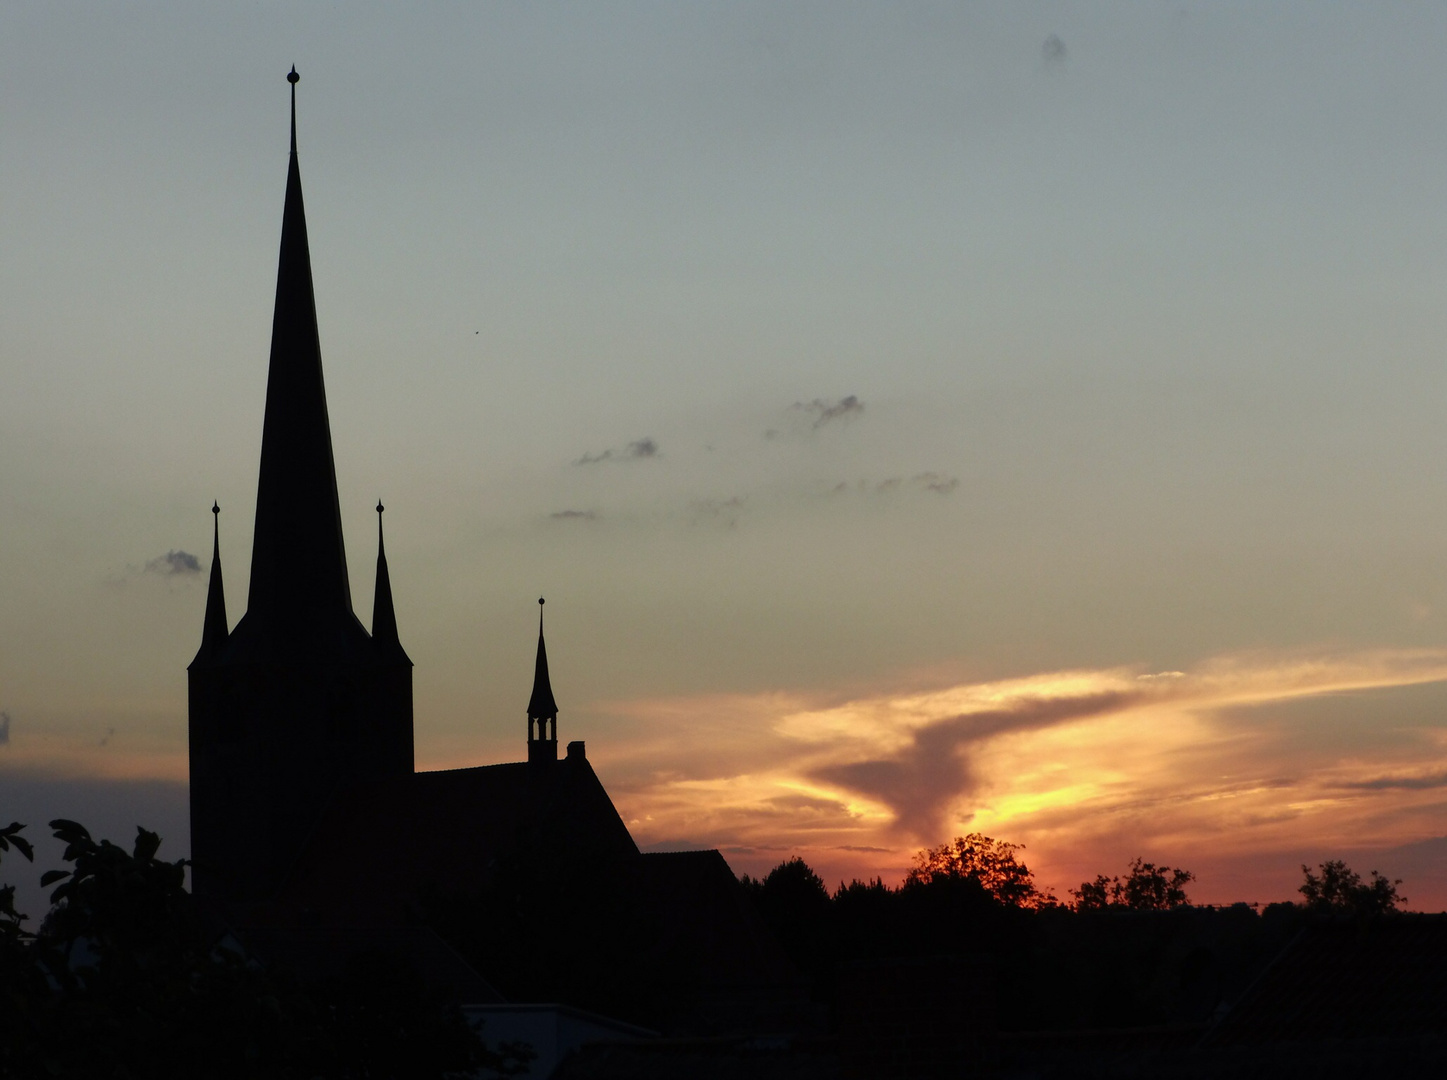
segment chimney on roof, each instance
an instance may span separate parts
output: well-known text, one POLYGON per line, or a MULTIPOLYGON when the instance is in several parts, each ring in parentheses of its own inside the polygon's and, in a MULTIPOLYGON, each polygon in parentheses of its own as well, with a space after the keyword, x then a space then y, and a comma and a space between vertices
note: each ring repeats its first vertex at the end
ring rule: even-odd
POLYGON ((585 749, 585 743, 581 740, 577 740, 567 743, 567 759, 586 760, 585 749))

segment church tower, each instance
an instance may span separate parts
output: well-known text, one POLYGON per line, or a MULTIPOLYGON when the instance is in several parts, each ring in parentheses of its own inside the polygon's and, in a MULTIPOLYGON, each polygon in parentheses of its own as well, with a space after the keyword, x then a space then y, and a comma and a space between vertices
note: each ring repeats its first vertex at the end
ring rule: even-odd
POLYGON ((557 733, 556 722, 558 710, 551 689, 543 630, 542 607, 545 599, 540 598, 538 602, 540 607, 539 631, 534 684, 528 707, 528 763, 534 765, 542 765, 557 761, 557 733))
POLYGON ((284 204, 247 611, 228 633, 219 556, 219 507, 202 645, 188 670, 193 889, 199 894, 237 901, 269 897, 288 873, 326 803, 339 787, 353 781, 413 772, 412 664, 399 642, 379 519, 378 563, 372 634, 364 629, 352 609, 327 411, 296 142, 295 86, 299 77, 292 68, 291 153, 284 204))

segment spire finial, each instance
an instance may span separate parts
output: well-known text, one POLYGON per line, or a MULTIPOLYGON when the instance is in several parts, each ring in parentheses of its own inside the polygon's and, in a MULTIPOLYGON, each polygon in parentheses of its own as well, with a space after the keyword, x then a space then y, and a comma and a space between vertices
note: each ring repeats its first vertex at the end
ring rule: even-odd
POLYGON ((287 80, 291 85, 291 152, 294 156, 297 152, 296 123, 296 85, 300 77, 294 65, 287 76, 287 80))

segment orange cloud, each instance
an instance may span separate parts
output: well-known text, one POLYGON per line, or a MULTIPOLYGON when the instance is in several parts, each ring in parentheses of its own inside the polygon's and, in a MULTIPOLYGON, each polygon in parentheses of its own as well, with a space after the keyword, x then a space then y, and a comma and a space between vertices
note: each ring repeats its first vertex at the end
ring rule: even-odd
POLYGON ((1062 890, 1101 870, 1116 872, 1134 853, 1176 862, 1296 850, 1315 845, 1386 846, 1447 834, 1447 737, 1430 710, 1383 726, 1375 718, 1385 693, 1447 680, 1447 650, 1375 650, 1308 655, 1248 654, 1213 659, 1189 671, 1152 673, 1124 668, 1068 671, 827 705, 779 695, 615 703, 607 708, 638 731, 636 738, 602 749, 601 767, 640 843, 719 845, 744 868, 759 869, 794 851, 844 874, 898 874, 918 848, 973 829, 1026 844, 1036 873, 1062 890))

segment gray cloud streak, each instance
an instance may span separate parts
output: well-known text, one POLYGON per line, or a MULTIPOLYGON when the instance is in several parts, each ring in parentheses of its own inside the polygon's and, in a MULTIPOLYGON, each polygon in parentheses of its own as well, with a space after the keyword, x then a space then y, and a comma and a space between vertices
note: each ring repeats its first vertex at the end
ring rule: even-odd
POLYGON ((171 550, 164 555, 151 559, 146 563, 145 572, 168 576, 200 574, 203 570, 198 557, 183 550, 171 550))
POLYGON ((635 459, 650 458, 657 456, 659 451, 657 444, 651 437, 645 437, 629 444, 623 453, 622 457, 635 459))
POLYGON ((620 452, 610 448, 596 454, 588 452, 572 462, 576 466, 589 465, 612 461, 642 460, 658 457, 660 453, 658 444, 652 437, 646 436, 629 443, 620 452))
POLYGON ((1425 776, 1387 776, 1360 781, 1342 783, 1336 786, 1345 789, 1370 791, 1393 790, 1427 790, 1447 787, 1447 773, 1425 776))
POLYGON ((812 428, 817 429, 834 420, 851 418, 862 414, 865 404, 859 400, 857 396, 850 394, 834 402, 817 398, 810 402, 796 402, 791 408, 813 416, 812 428))
POLYGON ((931 472, 924 472, 911 477, 911 482, 922 489, 941 495, 951 494, 959 485, 959 481, 956 477, 947 476, 931 472))

